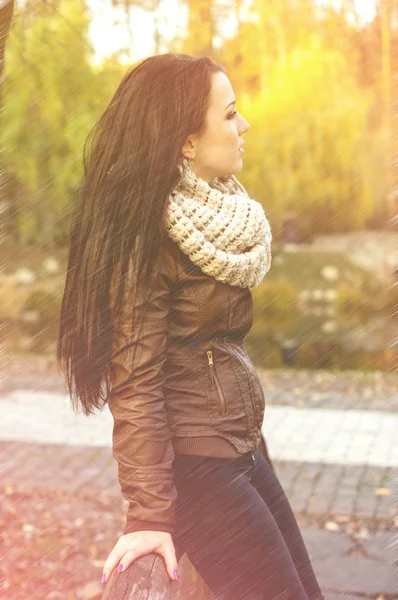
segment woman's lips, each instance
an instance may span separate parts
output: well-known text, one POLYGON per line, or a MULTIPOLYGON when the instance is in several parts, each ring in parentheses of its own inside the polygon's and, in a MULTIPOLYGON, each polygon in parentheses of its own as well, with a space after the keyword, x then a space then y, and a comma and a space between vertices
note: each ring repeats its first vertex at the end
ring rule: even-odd
POLYGON ((238 152, 242 153, 243 155, 244 151, 242 147, 238 149, 238 152))

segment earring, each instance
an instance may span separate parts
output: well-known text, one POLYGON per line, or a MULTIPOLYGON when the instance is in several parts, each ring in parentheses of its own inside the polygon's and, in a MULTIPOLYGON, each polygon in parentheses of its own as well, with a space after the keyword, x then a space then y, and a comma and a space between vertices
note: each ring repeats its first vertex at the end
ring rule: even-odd
POLYGON ((193 159, 185 157, 184 157, 178 166, 178 168, 180 172, 181 178, 185 178, 192 170, 192 167, 193 159))

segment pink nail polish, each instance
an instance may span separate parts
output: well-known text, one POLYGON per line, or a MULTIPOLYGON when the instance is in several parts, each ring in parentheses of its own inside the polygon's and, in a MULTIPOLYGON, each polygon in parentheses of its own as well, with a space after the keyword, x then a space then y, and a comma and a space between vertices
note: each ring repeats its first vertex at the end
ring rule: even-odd
POLYGON ((179 580, 177 572, 178 571, 174 571, 173 573, 174 579, 178 581, 179 580))
POLYGON ((118 572, 121 572, 123 569, 123 564, 120 564, 118 567, 118 572))
POLYGON ((106 576, 105 573, 102 577, 101 582, 101 584, 104 584, 106 580, 106 576))

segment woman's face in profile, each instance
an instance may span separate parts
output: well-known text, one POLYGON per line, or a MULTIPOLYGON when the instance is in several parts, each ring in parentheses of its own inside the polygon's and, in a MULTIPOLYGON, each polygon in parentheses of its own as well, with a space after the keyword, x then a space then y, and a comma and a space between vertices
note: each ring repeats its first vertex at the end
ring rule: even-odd
POLYGON ((243 152, 240 148, 243 142, 243 134, 249 130, 249 123, 235 110, 235 95, 228 77, 222 72, 212 73, 211 99, 206 118, 206 130, 199 139, 196 135, 189 136, 183 150, 184 155, 193 158, 192 169, 197 176, 208 182, 215 177, 227 176, 237 173, 241 170, 243 152))

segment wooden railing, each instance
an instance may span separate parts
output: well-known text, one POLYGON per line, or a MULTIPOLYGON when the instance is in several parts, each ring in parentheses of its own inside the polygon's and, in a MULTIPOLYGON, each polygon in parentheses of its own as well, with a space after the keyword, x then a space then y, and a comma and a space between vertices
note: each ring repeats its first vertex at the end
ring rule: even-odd
POLYGON ((153 553, 136 559, 124 572, 118 573, 115 568, 107 582, 101 600, 216 600, 215 598, 190 562, 186 554, 182 556, 178 564, 179 581, 171 581, 167 573, 163 557, 153 553))

